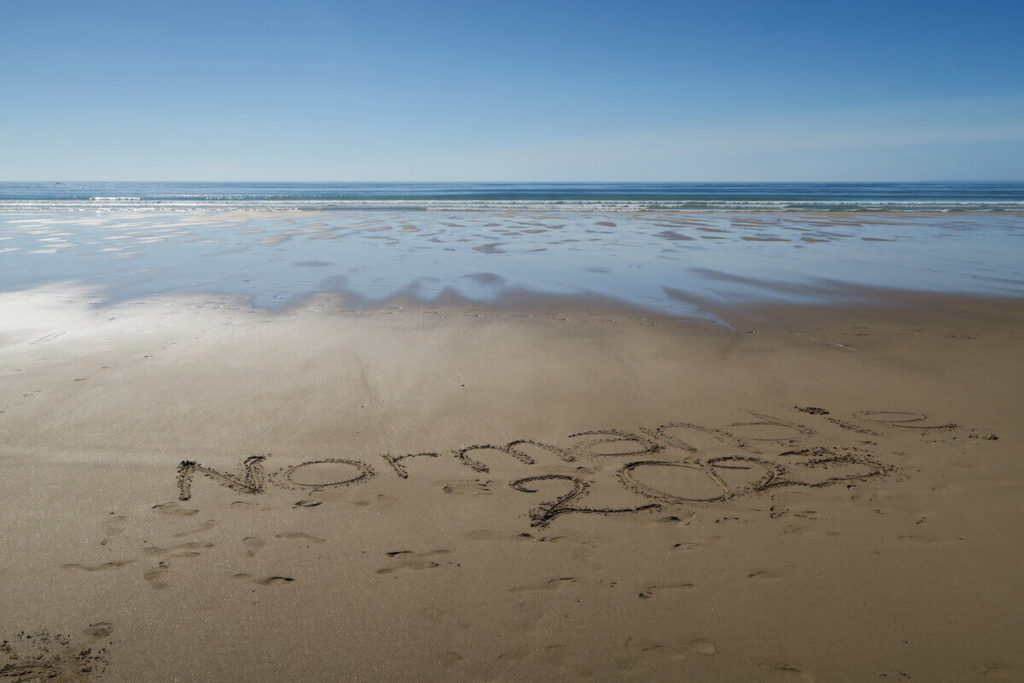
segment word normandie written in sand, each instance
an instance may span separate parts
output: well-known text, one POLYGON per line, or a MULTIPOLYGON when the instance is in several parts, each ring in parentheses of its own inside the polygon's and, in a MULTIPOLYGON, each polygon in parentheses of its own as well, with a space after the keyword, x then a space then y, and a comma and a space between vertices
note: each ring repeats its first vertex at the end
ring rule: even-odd
MULTIPOLYGON (((533 526, 546 526, 559 516, 571 513, 609 515, 635 513, 692 505, 713 504, 782 487, 826 487, 897 474, 898 469, 877 459, 876 450, 887 429, 956 432, 956 424, 929 424, 927 416, 916 412, 867 410, 855 412, 851 422, 830 416, 829 411, 812 407, 794 408, 863 437, 856 446, 823 445, 811 443, 818 430, 804 424, 751 411, 754 420, 713 427, 683 421, 630 431, 603 429, 569 435, 569 444, 560 446, 527 439, 463 447, 449 452, 460 464, 477 473, 489 473, 498 462, 528 467, 572 465, 571 473, 544 473, 510 480, 511 489, 536 494, 539 486, 557 486, 562 489, 551 499, 537 505, 529 514, 533 526), (637 497, 636 505, 621 507, 589 507, 583 504, 599 473, 581 465, 589 460, 619 458, 626 460, 613 471, 616 483, 637 497), (710 457, 691 443, 695 435, 731 453, 710 457)), ((308 461, 272 471, 266 470, 267 454, 245 457, 237 473, 220 471, 193 461, 181 461, 176 472, 180 500, 190 500, 196 472, 232 491, 255 495, 266 493, 272 488, 312 492, 364 483, 379 475, 376 467, 360 459, 332 458, 308 461)), ((381 454, 384 465, 400 478, 409 479, 406 462, 415 458, 442 458, 441 452, 418 452, 399 455, 381 454)))

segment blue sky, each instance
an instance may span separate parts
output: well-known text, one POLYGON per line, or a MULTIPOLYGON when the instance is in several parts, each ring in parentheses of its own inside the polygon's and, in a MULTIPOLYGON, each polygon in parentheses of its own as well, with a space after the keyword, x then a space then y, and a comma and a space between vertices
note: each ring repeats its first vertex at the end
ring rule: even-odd
POLYGON ((151 2, 33 0, 0 2, 0 180, 853 180, 1024 179, 1024 3, 992 1, 646 2, 423 1, 151 2))

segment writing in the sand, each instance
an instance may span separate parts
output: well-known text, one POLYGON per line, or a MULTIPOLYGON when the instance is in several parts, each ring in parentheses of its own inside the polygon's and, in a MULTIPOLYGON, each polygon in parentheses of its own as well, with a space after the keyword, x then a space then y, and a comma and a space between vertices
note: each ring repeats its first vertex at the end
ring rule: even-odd
MULTIPOLYGON (((712 504, 781 487, 824 487, 886 476, 897 469, 876 459, 871 451, 859 446, 817 446, 799 443, 818 432, 813 426, 752 411, 753 420, 714 427, 685 422, 674 422, 628 431, 604 429, 571 434, 563 446, 522 438, 502 444, 477 444, 450 451, 380 455, 383 466, 402 479, 410 478, 406 463, 412 459, 451 457, 474 473, 489 473, 500 463, 529 467, 556 464, 573 464, 572 473, 546 473, 514 479, 508 483, 516 492, 537 493, 542 486, 563 488, 555 497, 536 506, 529 513, 533 526, 546 526, 556 518, 569 513, 606 515, 666 509, 675 506, 712 504), (594 482, 581 472, 596 476, 595 470, 581 466, 583 462, 621 457, 624 461, 613 471, 617 484, 638 497, 636 505, 616 508, 588 507, 582 504, 594 482), (708 457, 694 445, 696 437, 732 453, 708 457)), ((360 459, 332 458, 308 461, 269 472, 266 467, 268 456, 258 455, 245 458, 236 472, 221 471, 194 461, 182 461, 176 470, 179 500, 190 500, 196 473, 238 493, 261 494, 273 488, 308 491, 334 489, 364 483, 379 475, 376 467, 360 459)), ((955 424, 930 424, 924 414, 900 411, 858 411, 851 420, 838 419, 822 408, 795 407, 800 412, 865 437, 882 437, 886 428, 929 431, 958 429, 955 424)), ((869 439, 861 439, 860 444, 877 444, 869 439)))

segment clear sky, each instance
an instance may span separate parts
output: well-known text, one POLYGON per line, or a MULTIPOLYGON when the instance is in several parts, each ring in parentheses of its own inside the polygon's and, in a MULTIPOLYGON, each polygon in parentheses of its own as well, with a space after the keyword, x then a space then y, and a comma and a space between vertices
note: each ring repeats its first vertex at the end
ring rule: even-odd
POLYGON ((1024 2, 928 0, 709 1, 349 0, 206 1, 0 0, 0 180, 853 180, 1024 179, 1024 2))

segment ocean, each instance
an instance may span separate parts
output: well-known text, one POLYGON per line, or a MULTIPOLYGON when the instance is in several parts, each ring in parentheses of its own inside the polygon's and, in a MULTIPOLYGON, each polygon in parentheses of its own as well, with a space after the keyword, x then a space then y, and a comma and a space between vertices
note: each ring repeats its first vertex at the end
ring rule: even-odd
POLYGON ((207 206, 235 209, 244 206, 304 209, 452 209, 654 211, 678 210, 835 211, 1001 211, 1024 210, 1024 182, 840 183, 257 183, 9 182, 0 184, 0 209, 56 207, 90 209, 102 208, 167 209, 207 206))

